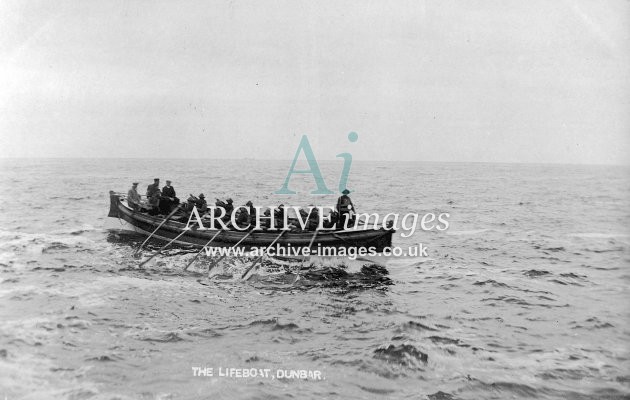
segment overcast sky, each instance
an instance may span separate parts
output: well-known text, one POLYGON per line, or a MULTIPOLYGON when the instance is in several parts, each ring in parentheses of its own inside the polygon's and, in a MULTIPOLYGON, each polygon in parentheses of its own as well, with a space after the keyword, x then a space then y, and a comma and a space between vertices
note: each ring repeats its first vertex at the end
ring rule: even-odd
POLYGON ((491 161, 501 162, 630 163, 630 2, 621 0, 599 1, 309 1, 2 1, 0 5, 0 157, 167 157, 291 159, 302 134, 307 134, 319 159, 334 159, 337 153, 351 152, 356 160, 491 161), (359 133, 359 141, 351 144, 346 137, 351 130, 359 133))

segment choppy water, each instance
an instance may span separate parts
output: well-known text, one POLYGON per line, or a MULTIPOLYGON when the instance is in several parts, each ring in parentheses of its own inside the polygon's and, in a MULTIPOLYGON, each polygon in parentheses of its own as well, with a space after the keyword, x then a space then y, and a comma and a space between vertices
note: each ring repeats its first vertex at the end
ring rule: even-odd
MULTIPOLYGON (((322 260, 326 267, 300 277, 267 269, 246 283, 229 275, 243 270, 247 260, 230 260, 222 266, 225 273, 210 282, 202 274, 181 272, 191 253, 175 248, 140 271, 132 254, 139 239, 113 233, 105 228, 119 222, 107 218, 109 190, 127 191, 130 181, 140 180, 144 189, 154 176, 171 179, 182 198, 193 191, 260 204, 332 204, 335 198, 278 198, 270 194, 281 186, 288 162, 239 161, 89 160, 4 160, 0 172, 2 184, 0 247, 0 398, 48 399, 345 398, 437 399, 574 398, 628 398, 630 391, 629 245, 630 187, 628 169, 616 167, 497 165, 486 164, 354 163, 349 184, 359 211, 390 212, 450 212, 449 232, 418 232, 411 238, 394 237, 395 244, 406 246, 421 242, 428 246, 430 259, 394 258, 383 260, 385 271, 358 261, 322 260), (320 370, 325 380, 192 377, 192 366, 320 370)), ((331 188, 342 166, 332 161, 322 167, 331 188)))

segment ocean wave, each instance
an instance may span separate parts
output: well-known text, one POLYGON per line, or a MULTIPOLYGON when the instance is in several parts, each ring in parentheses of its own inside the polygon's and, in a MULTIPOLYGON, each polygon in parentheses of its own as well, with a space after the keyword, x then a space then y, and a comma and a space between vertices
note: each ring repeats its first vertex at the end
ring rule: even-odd
POLYGON ((415 321, 408 321, 408 322, 401 324, 396 330, 397 332, 410 331, 438 331, 438 329, 415 321))
POLYGON ((402 344, 398 345, 390 344, 390 345, 377 348, 374 352, 374 357, 378 359, 384 360, 390 363, 394 363, 412 367, 417 366, 417 361, 426 364, 428 361, 428 354, 421 351, 412 345, 410 344, 402 344))
POLYGON ((478 229, 474 230, 463 230, 461 231, 449 230, 445 233, 448 235, 454 236, 475 235, 491 231, 491 229, 478 229))
MULTIPOLYGON (((366 164, 384 180, 353 170, 357 204, 365 211, 414 212, 451 201, 451 231, 418 233, 412 238, 393 237, 396 245, 409 246, 425 239, 431 259, 383 257, 368 260, 322 259, 312 263, 267 259, 249 282, 239 279, 252 258, 230 259, 216 268, 217 274, 208 280, 205 254, 192 272, 181 270, 192 255, 187 249, 175 246, 141 270, 132 254, 144 239, 143 235, 128 235, 106 230, 107 220, 119 229, 121 221, 107 217, 107 190, 131 183, 132 176, 175 176, 179 192, 210 187, 213 195, 262 204, 278 199, 260 190, 277 175, 286 176, 286 164, 264 177, 243 170, 241 163, 175 160, 122 160, 102 162, 67 162, 53 171, 48 163, 35 174, 11 173, 18 180, 10 188, 29 197, 25 213, 4 203, 1 215, 6 222, 0 232, 0 318, 0 385, 10 398, 81 399, 196 397, 203 392, 208 397, 277 397, 279 384, 296 397, 473 399, 482 398, 603 399, 628 398, 627 343, 628 228, 627 187, 622 182, 589 170, 589 178, 563 165, 562 174, 540 173, 557 167, 478 166, 409 166, 409 172, 433 168, 424 185, 408 184, 413 174, 400 174, 399 166, 366 164), (321 369, 327 380, 314 384, 260 380, 188 379, 191 365, 321 369), (602 185, 612 199, 604 204, 594 195, 602 185), (62 180, 68 193, 60 195, 56 183, 62 180), (42 206, 49 193, 59 198, 42 206), (393 178, 396 191, 388 191, 393 178)), ((165 244, 155 240, 141 253, 146 256, 165 244)), ((326 176, 339 169, 332 163, 326 176)), ((307 194, 298 201, 312 201, 307 194)))
POLYGON ((435 344, 446 345, 454 345, 458 347, 471 347, 470 345, 462 343, 459 339, 454 339, 446 337, 438 336, 430 336, 426 338, 428 339, 435 344))
POLYGON ((260 327, 274 331, 292 331, 299 332, 303 333, 312 331, 308 329, 301 328, 296 324, 292 322, 288 322, 284 324, 279 322, 277 318, 268 319, 256 320, 248 324, 249 327, 260 327))
POLYGON ((142 336, 137 339, 143 341, 151 342, 166 343, 174 343, 184 341, 186 340, 177 332, 165 332, 160 334, 154 335, 156 334, 150 334, 146 336, 142 336))
POLYGON ((90 249, 96 247, 94 241, 90 239, 76 235, 44 233, 30 233, 11 231, 0 231, 0 250, 9 251, 14 253, 44 254, 46 253, 65 252, 69 250, 83 249, 85 248, 90 249))
POLYGON ((509 288, 510 286, 504 283, 501 283, 496 281, 492 279, 487 279, 489 280, 481 281, 477 281, 472 284, 476 286, 481 286, 490 285, 496 287, 505 288, 509 288))
POLYGON ((571 233, 566 236, 573 237, 593 239, 599 239, 630 238, 630 234, 626 233, 608 233, 594 232, 589 233, 571 233))
POLYGON ((531 269, 524 272, 523 271, 523 275, 525 275, 531 278, 533 278, 543 276, 551 275, 552 273, 548 271, 544 270, 541 270, 531 269))

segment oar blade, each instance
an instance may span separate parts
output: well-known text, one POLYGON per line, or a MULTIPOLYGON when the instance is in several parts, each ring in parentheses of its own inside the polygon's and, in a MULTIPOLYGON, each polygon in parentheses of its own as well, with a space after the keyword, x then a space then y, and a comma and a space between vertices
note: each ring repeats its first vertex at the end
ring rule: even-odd
POLYGON ((204 250, 207 246, 209 246, 220 233, 223 232, 223 229, 218 230, 213 236, 199 251, 189 262, 186 266, 185 265, 184 271, 186 271, 204 250))
POLYGON ((183 204, 179 204, 155 229, 143 242, 134 253, 134 256, 138 254, 140 251, 148 241, 165 223, 179 210, 182 205, 183 204))
POLYGON ((242 274, 241 279, 244 279, 247 274, 251 271, 264 256, 267 251, 277 242, 286 231, 287 230, 282 230, 281 232, 267 248, 263 254, 257 258, 247 270, 242 274))

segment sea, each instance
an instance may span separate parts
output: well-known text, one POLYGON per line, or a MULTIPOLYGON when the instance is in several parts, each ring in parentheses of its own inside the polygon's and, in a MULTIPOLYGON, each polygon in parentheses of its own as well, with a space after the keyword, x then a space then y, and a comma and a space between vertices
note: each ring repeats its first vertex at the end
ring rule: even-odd
MULTIPOLYGON (((428 257, 377 257, 369 260, 334 257, 295 261, 267 259, 248 281, 239 276, 254 261, 246 256, 223 259, 210 279, 205 272, 212 259, 203 254, 187 272, 184 267, 197 251, 181 245, 169 248, 142 267, 138 265, 164 243, 152 240, 134 257, 144 238, 124 231, 120 220, 108 217, 110 190, 126 193, 133 181, 140 182, 141 193, 154 178, 171 179, 180 199, 203 192, 208 199, 232 197, 237 205, 251 200, 256 205, 335 205, 336 195, 312 196, 315 184, 312 175, 294 175, 289 183, 296 195, 277 195, 290 167, 290 161, 170 159, 3 159, 0 166, 0 286, 0 399, 440 399, 630 399, 630 169, 622 166, 391 162, 353 162, 347 184, 359 213, 449 213, 449 229, 394 233, 393 244, 404 248, 423 243, 428 257)), ((337 193, 343 162, 320 161, 320 170, 328 188, 337 193)))

